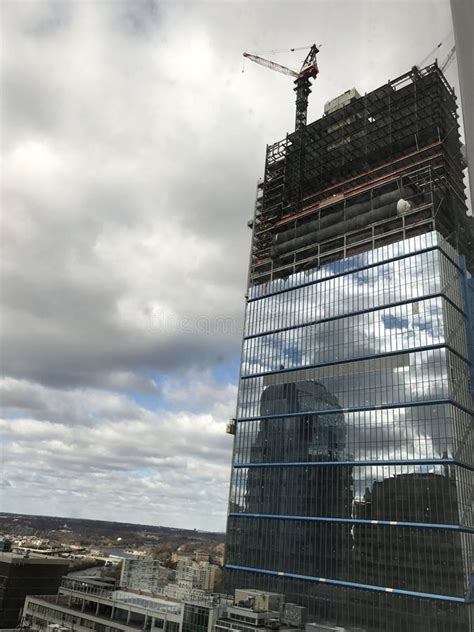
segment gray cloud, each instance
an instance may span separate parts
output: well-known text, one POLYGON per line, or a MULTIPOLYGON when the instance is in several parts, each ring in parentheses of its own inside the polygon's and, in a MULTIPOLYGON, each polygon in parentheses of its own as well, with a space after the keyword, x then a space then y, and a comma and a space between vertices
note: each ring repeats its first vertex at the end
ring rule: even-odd
MULTIPOLYGON (((231 441, 224 431, 226 418, 230 415, 235 399, 235 388, 213 386, 213 401, 201 406, 207 412, 189 413, 181 410, 154 412, 134 403, 123 395, 93 390, 58 391, 11 379, 4 382, 2 399, 7 409, 0 430, 8 448, 3 454, 2 467, 5 479, 15 481, 15 490, 2 484, 2 506, 15 510, 23 502, 32 507, 39 506, 34 498, 40 499, 47 492, 58 512, 67 515, 77 512, 78 498, 87 499, 87 512, 94 506, 97 517, 123 519, 128 515, 145 515, 148 503, 153 503, 152 518, 163 523, 193 527, 191 515, 198 516, 197 522, 217 530, 222 528, 223 510, 227 493, 231 441), (220 518, 217 522, 203 523, 206 514, 220 518), (117 514, 117 495, 126 501, 117 514), (16 413, 30 409, 32 415, 20 417, 16 413), (195 514, 182 513, 180 507, 187 507, 195 514)), ((187 390, 181 385, 183 399, 191 399, 194 385, 190 379, 187 390)))
MULTIPOLYGON (((2 194, 4 249, 2 268, 2 360, 5 415, 3 429, 9 479, 15 486, 15 496, 2 488, 2 506, 10 510, 83 515, 181 524, 179 515, 193 516, 197 526, 223 529, 230 446, 222 426, 235 407, 235 386, 229 383, 239 352, 250 233, 245 224, 252 211, 256 179, 262 175, 265 144, 281 138, 292 125, 294 97, 289 79, 246 62, 242 73, 242 50, 259 51, 322 42, 319 75, 311 97, 309 120, 321 115, 324 101, 355 85, 362 93, 409 69, 451 30, 447 0, 424 2, 283 2, 159 3, 151 0, 103 2, 3 2, 2 6, 2 194), (80 510, 69 499, 92 497, 80 510), (34 500, 39 489, 48 494, 48 502, 34 500), (25 459, 32 464, 31 474, 23 472, 25 459)), ((281 63, 296 66, 302 61, 290 55, 277 57, 281 63)))

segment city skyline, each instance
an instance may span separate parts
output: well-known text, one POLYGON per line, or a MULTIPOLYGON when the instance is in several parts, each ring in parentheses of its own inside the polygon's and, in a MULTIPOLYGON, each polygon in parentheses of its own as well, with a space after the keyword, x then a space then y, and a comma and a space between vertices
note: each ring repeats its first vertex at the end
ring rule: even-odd
MULTIPOLYGON (((292 130, 294 99, 290 80, 246 63, 242 74, 242 53, 322 43, 319 59, 320 71, 310 99, 309 122, 321 117, 324 102, 355 86, 362 94, 410 69, 442 40, 439 58, 446 56, 453 41, 449 2, 383 3, 383 8, 367 2, 337 3, 280 4, 269 13, 267 4, 166 4, 121 1, 113 3, 2 3, 4 85, 9 89, 2 103, 3 189, 5 243, 2 321, 2 395, 0 499, 3 511, 114 520, 224 531, 232 445, 224 426, 235 413, 249 233, 245 223, 252 214, 256 179, 263 174, 264 146, 292 130), (341 10, 350 26, 340 24, 341 10)), ((300 59, 291 54, 276 56, 279 62, 298 67, 300 59)), ((457 87, 455 63, 447 70, 448 81, 457 87)))

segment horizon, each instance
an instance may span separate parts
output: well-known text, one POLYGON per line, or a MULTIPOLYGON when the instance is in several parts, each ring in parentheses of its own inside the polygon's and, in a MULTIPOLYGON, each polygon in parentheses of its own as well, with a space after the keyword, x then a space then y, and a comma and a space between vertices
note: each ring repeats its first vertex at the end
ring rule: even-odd
POLYGON ((71 521, 96 522, 128 526, 147 527, 151 527, 157 529, 168 529, 178 531, 188 531, 191 533, 207 533, 217 535, 225 535, 225 531, 221 532, 210 531, 199 529, 188 529, 163 525, 158 525, 139 523, 97 519, 91 518, 77 518, 65 516, 21 513, 13 513, 0 511, 0 516, 14 516, 36 518, 56 519, 60 520, 71 521))

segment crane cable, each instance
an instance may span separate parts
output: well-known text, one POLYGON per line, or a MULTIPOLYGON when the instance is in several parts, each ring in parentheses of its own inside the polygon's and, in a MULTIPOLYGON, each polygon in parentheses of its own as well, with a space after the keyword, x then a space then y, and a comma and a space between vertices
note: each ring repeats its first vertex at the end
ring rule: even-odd
POLYGON ((424 65, 436 52, 448 39, 453 33, 452 29, 430 52, 424 57, 422 61, 417 64, 417 67, 420 68, 424 66, 424 65))
POLYGON ((261 51, 262 54, 276 54, 288 52, 292 52, 306 50, 311 48, 311 46, 304 46, 302 47, 298 47, 287 49, 276 49, 264 51, 261 51))

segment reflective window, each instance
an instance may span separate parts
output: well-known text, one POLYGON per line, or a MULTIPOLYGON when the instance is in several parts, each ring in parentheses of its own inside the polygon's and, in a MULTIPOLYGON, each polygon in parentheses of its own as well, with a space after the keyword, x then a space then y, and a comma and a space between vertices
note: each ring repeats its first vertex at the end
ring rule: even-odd
MULTIPOLYGON (((367 608, 373 608, 373 622, 381 620, 375 609, 398 607, 426 625, 431 610, 403 595, 386 602, 383 595, 308 583, 312 577, 463 598, 470 588, 472 559, 472 497, 474 454, 471 379, 466 321, 467 308, 462 274, 455 251, 434 232, 251 289, 246 318, 239 393, 226 555, 227 564, 308 577, 307 581, 231 571, 231 584, 271 589, 287 593, 287 599, 318 610, 328 590, 333 603, 345 598, 345 606, 353 609, 352 621, 367 621, 367 608)), ((449 617, 450 604, 432 604, 433 610, 449 617)))

